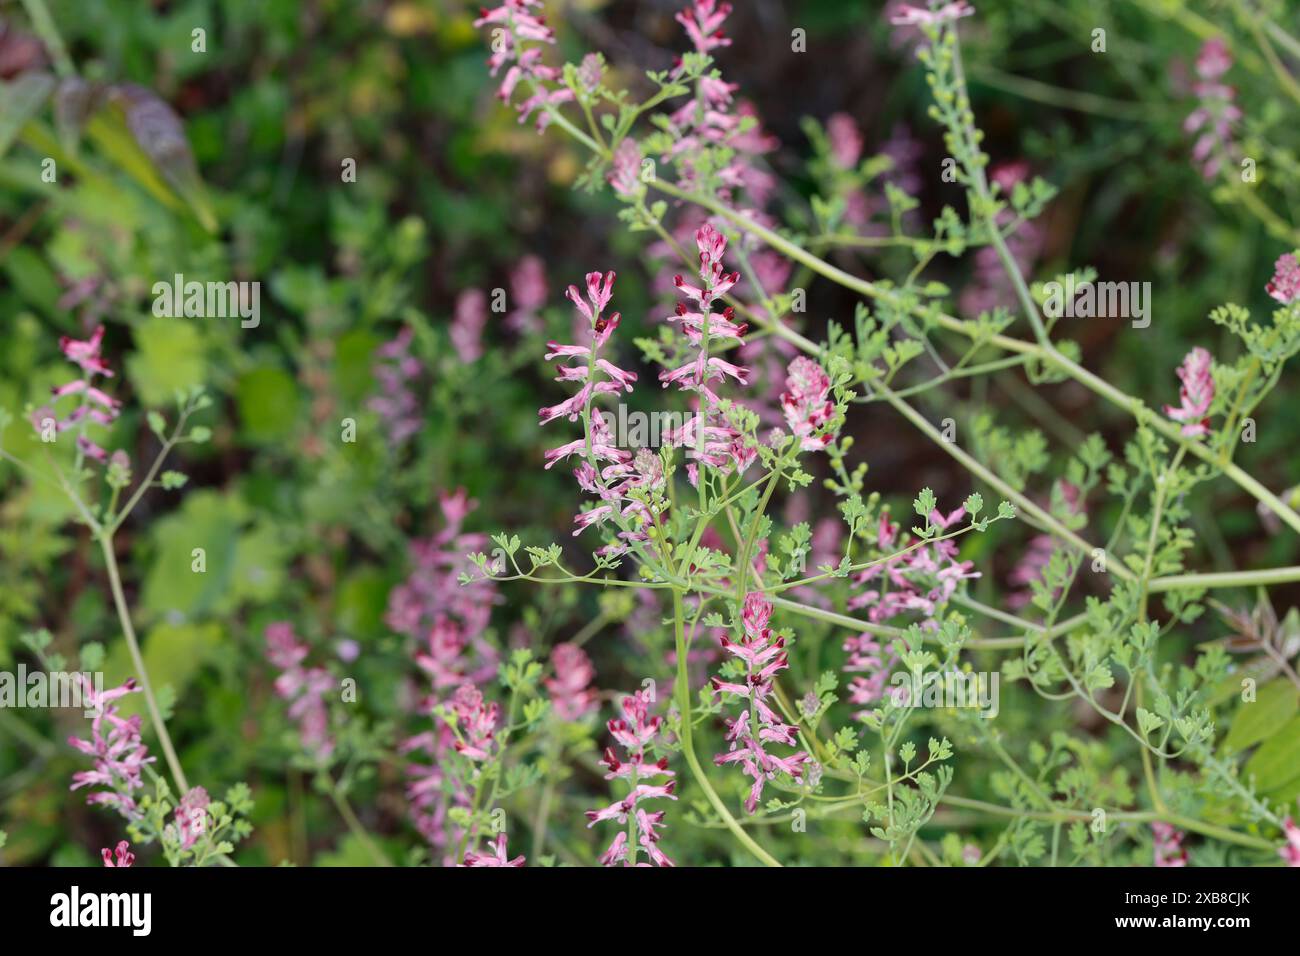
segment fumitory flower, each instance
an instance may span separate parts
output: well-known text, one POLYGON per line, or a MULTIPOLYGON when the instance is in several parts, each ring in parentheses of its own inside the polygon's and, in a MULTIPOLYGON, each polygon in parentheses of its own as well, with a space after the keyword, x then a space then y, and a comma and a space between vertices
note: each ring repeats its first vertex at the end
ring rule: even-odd
POLYGON ((891 18, 891 24, 899 26, 912 26, 937 25, 973 15, 977 11, 965 0, 956 0, 933 9, 927 9, 906 4, 901 4, 891 18))
POLYGON ((111 852, 108 848, 101 849, 101 856, 104 866, 110 868, 128 868, 133 866, 136 857, 129 849, 130 845, 128 841, 122 839, 111 852))
POLYGON ((94 758, 94 770, 74 773, 71 791, 86 786, 105 787, 87 797, 87 802, 112 807, 128 819, 136 819, 139 814, 131 792, 143 788, 142 771, 145 764, 153 762, 155 758, 147 756, 147 749, 141 739, 141 718, 138 714, 126 719, 118 716, 118 708, 112 702, 139 689, 134 679, 128 679, 122 686, 98 693, 84 675, 79 675, 84 699, 94 712, 90 741, 69 737, 68 744, 94 758))
POLYGON ((308 653, 308 647, 297 639, 292 624, 287 622, 277 622, 266 626, 267 660, 281 671, 274 684, 276 695, 291 703, 287 715, 298 723, 299 736, 302 748, 310 756, 319 761, 327 760, 333 752, 335 744, 329 732, 328 712, 324 698, 334 687, 334 679, 323 667, 303 668, 302 663, 308 653))
POLYGON ((481 692, 473 684, 463 684, 453 695, 450 705, 450 714, 454 715, 457 738, 454 747, 456 751, 471 760, 480 761, 488 759, 493 753, 496 743, 495 734, 500 714, 499 705, 494 702, 486 703, 481 692))
POLYGON ((831 384, 829 376, 815 360, 801 355, 790 364, 786 381, 786 390, 781 397, 782 408, 791 431, 803 450, 822 450, 833 440, 835 435, 823 432, 834 413, 834 405, 829 399, 831 384))
POLYGON ((531 82, 533 95, 516 107, 523 123, 535 110, 543 109, 536 122, 539 132, 545 129, 551 116, 543 107, 572 100, 574 94, 566 87, 549 90, 545 84, 560 79, 561 70, 541 63, 542 51, 540 47, 523 45, 526 41, 555 44, 554 31, 547 27, 542 16, 529 13, 530 8, 542 7, 541 0, 505 0, 501 5, 490 10, 484 9, 473 26, 492 25, 492 55, 489 59, 490 74, 495 77, 503 66, 509 64, 497 94, 503 101, 508 101, 519 83, 525 79, 531 82))
POLYGON ((1300 826, 1296 825, 1291 817, 1287 817, 1283 823, 1283 829, 1287 842, 1279 851, 1279 855, 1283 858, 1288 867, 1300 867, 1300 826))
POLYGON ((84 434, 84 426, 87 421, 107 426, 112 424, 120 414, 120 402, 93 385, 96 376, 112 377, 114 373, 102 359, 100 353, 104 330, 103 326, 98 326, 87 341, 79 341, 63 335, 58 343, 66 358, 81 368, 84 376, 52 389, 52 398, 56 400, 63 397, 73 395, 81 397, 78 406, 61 419, 48 407, 39 408, 32 414, 32 422, 37 431, 43 431, 51 421, 56 432, 61 432, 74 427, 79 427, 76 444, 81 453, 100 462, 106 462, 109 458, 107 451, 84 434))
POLYGON ((607 767, 606 780, 623 779, 629 788, 627 796, 602 809, 586 811, 590 827, 601 821, 614 820, 622 825, 631 821, 636 839, 634 844, 630 844, 628 831, 621 829, 599 861, 605 866, 637 865, 638 853, 643 849, 650 863, 639 865, 673 866, 672 861, 658 848, 659 832, 663 825, 664 811, 648 811, 641 805, 646 800, 664 798, 675 799, 675 779, 670 779, 664 784, 650 784, 642 781, 659 777, 675 777, 665 757, 653 762, 648 755, 662 728, 663 720, 658 716, 650 716, 652 693, 644 688, 624 698, 621 705, 623 716, 610 719, 607 724, 608 731, 627 755, 623 761, 607 746, 602 763, 607 767))
POLYGON ((412 387, 422 370, 421 362, 410 353, 410 345, 413 338, 413 330, 409 326, 403 328, 396 337, 376 349, 376 362, 372 369, 380 390, 368 401, 368 407, 379 415, 386 427, 388 443, 391 448, 398 448, 420 429, 422 420, 418 400, 412 387))
POLYGON ((190 789, 181 799, 176 807, 174 828, 169 828, 171 836, 178 841, 182 850, 188 849, 194 845, 207 829, 208 807, 211 801, 205 788, 197 786, 190 789))
POLYGON ((464 867, 524 867, 525 857, 521 855, 512 859, 508 859, 507 846, 507 837, 505 833, 500 833, 494 843, 488 844, 494 848, 492 853, 480 853, 473 851, 467 851, 464 860, 460 865, 464 867))
POLYGON ((1175 421, 1183 423, 1182 434, 1187 437, 1199 437, 1208 434, 1208 412, 1215 394, 1215 388, 1212 373, 1212 356, 1205 348, 1195 347, 1185 358, 1177 373, 1181 382, 1179 407, 1164 405, 1164 413, 1175 421))
POLYGON ((1293 252, 1284 254, 1277 259, 1273 276, 1266 286, 1266 291, 1272 298, 1285 305, 1293 302, 1300 298, 1300 254, 1293 252))
POLYGON ((554 676, 544 681, 556 714, 562 720, 575 722, 597 706, 596 692, 590 685, 596 673, 586 653, 576 644, 562 643, 555 646, 551 653, 551 662, 554 669, 554 676))
POLYGON ((729 750, 714 757, 717 766, 738 762, 753 782, 744 806, 750 813, 754 813, 766 782, 783 772, 797 781, 802 779, 804 763, 810 759, 806 752, 799 751, 783 757, 772 753, 766 748, 772 744, 796 746, 798 729, 783 722, 766 701, 772 692, 775 675, 788 666, 784 638, 774 637, 768 625, 772 611, 771 601, 761 592, 751 592, 745 597, 742 614, 742 637, 735 643, 723 637, 722 649, 744 663, 745 668, 744 683, 735 683, 716 676, 711 680, 715 692, 733 694, 748 701, 748 707, 735 718, 726 720, 729 750))
POLYGON ((1184 120, 1184 130, 1189 133, 1200 133, 1193 148, 1193 160, 1200 164, 1204 178, 1211 179, 1216 176, 1231 145, 1232 124, 1242 116, 1242 112, 1235 104, 1235 90, 1221 81, 1221 77, 1231 68, 1233 62, 1226 43, 1220 38, 1214 36, 1203 44, 1196 61, 1196 70, 1199 80, 1194 89, 1199 102, 1197 108, 1184 120))
POLYGON ((1188 859, 1186 850, 1181 847, 1185 834, 1169 824, 1158 821, 1152 823, 1154 855, 1154 866, 1165 868, 1186 867, 1188 859))
POLYGON ((706 53, 716 48, 730 46, 732 41, 723 34, 721 25, 730 13, 732 8, 730 3, 718 3, 714 0, 693 0, 688 9, 676 13, 675 18, 684 28, 688 36, 698 52, 706 53))

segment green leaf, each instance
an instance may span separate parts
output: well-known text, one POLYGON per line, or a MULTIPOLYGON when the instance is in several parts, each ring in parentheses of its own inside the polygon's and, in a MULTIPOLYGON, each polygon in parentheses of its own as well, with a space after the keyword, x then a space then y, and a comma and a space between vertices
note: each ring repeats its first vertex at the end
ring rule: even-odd
POLYGON ((1248 781, 1253 775, 1256 788, 1263 793, 1284 786, 1300 777, 1300 717, 1295 717, 1283 726, 1258 749, 1244 767, 1244 776, 1248 781))
POLYGON ((278 368, 268 366, 251 370, 240 378, 235 389, 236 403, 245 434, 254 441, 260 443, 274 443, 287 438, 295 426, 299 410, 299 394, 296 382, 288 373, 278 368))
POLYGON ((165 437, 166 424, 162 415, 155 411, 150 411, 147 415, 147 421, 150 428, 153 433, 161 438, 165 437))
POLYGON ((39 72, 21 73, 13 82, 0 83, 0 156, 4 155, 17 137, 23 127, 40 109, 53 90, 55 82, 51 75, 39 72))
POLYGON ((1296 688, 1285 680, 1274 680, 1260 687, 1255 702, 1243 702, 1238 710, 1223 744, 1225 749, 1241 752, 1273 735, 1296 714, 1300 706, 1296 688))

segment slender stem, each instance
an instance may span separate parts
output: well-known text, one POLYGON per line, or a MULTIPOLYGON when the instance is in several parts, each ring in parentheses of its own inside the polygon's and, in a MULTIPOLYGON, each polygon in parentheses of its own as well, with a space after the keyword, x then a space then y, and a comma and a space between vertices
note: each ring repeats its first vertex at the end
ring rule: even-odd
POLYGON ((328 788, 328 792, 337 809, 353 834, 364 846, 376 865, 383 867, 389 867, 393 865, 377 844, 356 815, 350 803, 340 789, 336 781, 331 780, 328 788))
POLYGON ((143 692, 145 696, 152 724, 157 735, 172 777, 180 795, 187 793, 190 789, 160 711, 146 668, 127 605, 114 552, 111 534, 103 533, 98 536, 109 577, 110 586, 122 630, 143 692))

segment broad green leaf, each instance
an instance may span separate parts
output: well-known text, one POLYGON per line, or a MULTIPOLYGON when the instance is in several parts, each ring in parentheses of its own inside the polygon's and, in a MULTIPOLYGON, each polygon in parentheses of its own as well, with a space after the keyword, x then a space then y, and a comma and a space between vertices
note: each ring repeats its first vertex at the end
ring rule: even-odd
POLYGON ((1223 744, 1224 748, 1241 752, 1274 734, 1295 715, 1300 705, 1296 688, 1286 680, 1274 680, 1260 687, 1255 702, 1242 702, 1223 744))
POLYGON ((1265 792, 1281 787, 1300 777, 1300 717, 1295 717, 1279 729, 1274 735, 1264 742, 1246 764, 1243 773, 1248 780, 1253 774, 1258 791, 1265 792))

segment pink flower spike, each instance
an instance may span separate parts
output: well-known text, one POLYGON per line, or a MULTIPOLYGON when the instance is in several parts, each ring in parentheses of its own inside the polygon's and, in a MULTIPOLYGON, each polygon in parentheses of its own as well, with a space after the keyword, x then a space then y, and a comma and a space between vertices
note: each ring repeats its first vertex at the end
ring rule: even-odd
POLYGON ((460 865, 464 867, 523 867, 525 863, 525 857, 521 855, 513 859, 508 859, 506 833, 500 833, 494 843, 489 843, 493 848, 493 853, 480 853, 473 851, 467 851, 464 860, 460 865))
POLYGON ((732 10, 731 4, 724 2, 719 4, 716 0, 693 0, 688 9, 677 13, 674 17, 683 27, 698 53, 707 53, 715 48, 730 46, 732 41, 723 34, 721 28, 722 23, 732 10))
POLYGON ((1164 405, 1164 413, 1172 420, 1183 423, 1182 434, 1187 437, 1200 437, 1209 433, 1207 413, 1216 394, 1212 372, 1212 356, 1205 348, 1195 347, 1185 358, 1177 373, 1181 382, 1179 407, 1164 405))
POLYGON ((1188 858, 1186 850, 1182 848, 1184 834, 1171 825, 1158 821, 1151 823, 1153 836, 1154 866, 1164 868, 1178 868, 1187 866, 1188 858))
POLYGON ((1300 299, 1300 254, 1292 252, 1281 255, 1276 261, 1274 275, 1266 287, 1266 292, 1277 301, 1285 305, 1300 299))
POLYGON ((1279 851, 1279 855, 1285 860, 1287 867, 1300 867, 1300 826, 1296 825, 1291 817, 1287 817, 1283 823, 1283 831, 1287 842, 1279 851))
POLYGON ((66 358, 80 366, 87 375, 101 374, 107 377, 112 377, 113 373, 100 357, 100 350, 105 327, 101 325, 96 327, 88 340, 81 341, 65 336, 60 336, 59 345, 66 358))
POLYGON ((107 847, 101 850, 103 865, 108 868, 128 868, 133 866, 136 857, 129 849, 130 843, 123 839, 116 846, 112 852, 107 847))
POLYGON ((914 26, 939 25, 972 15, 977 11, 965 0, 956 0, 933 10, 903 4, 890 20, 891 24, 898 26, 914 26))

